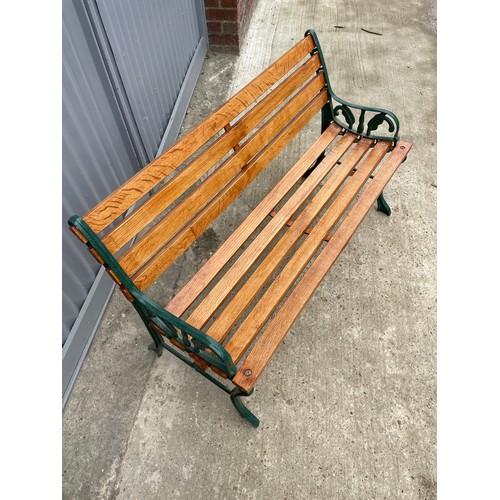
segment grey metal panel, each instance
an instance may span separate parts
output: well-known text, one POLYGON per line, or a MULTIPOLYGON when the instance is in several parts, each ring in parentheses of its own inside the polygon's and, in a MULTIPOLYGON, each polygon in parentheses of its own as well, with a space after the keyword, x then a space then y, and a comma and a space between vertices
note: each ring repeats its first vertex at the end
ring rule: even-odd
POLYGON ((187 72, 177 100, 171 115, 169 122, 159 146, 156 156, 160 155, 174 143, 176 139, 181 126, 198 77, 200 73, 208 46, 205 38, 201 38, 197 48, 193 56, 191 64, 187 72))
POLYGON ((131 146, 112 95, 112 91, 92 42, 92 37, 84 31, 85 27, 81 22, 85 19, 83 11, 78 9, 77 3, 68 0, 63 2, 62 43, 62 240, 63 274, 63 345, 98 272, 99 266, 84 248, 68 230, 67 219, 74 214, 83 214, 137 170, 139 165, 131 146))
POLYGON ((164 133, 190 64, 201 37, 196 10, 198 4, 193 0, 147 0, 139 2, 135 0, 97 0, 97 4, 116 63, 145 147, 150 159, 154 158, 164 133))
POLYGON ((77 318, 63 347, 62 382, 63 408, 68 399, 75 380, 94 337, 96 331, 110 298, 115 285, 113 281, 105 271, 101 266, 83 305, 78 314, 77 318))
MULTIPOLYGON (((118 10, 133 12, 135 28, 123 35, 128 42, 135 36, 142 40, 142 51, 134 44, 135 65, 121 65, 121 71, 115 59, 116 44, 112 47, 97 5, 109 4, 100 0, 63 0, 63 173, 63 207, 62 212, 63 238, 63 407, 67 400, 75 379, 96 331, 114 284, 67 229, 67 219, 74 214, 83 214, 145 164, 145 154, 150 160, 175 141, 207 50, 207 35, 203 0, 167 2, 155 1, 128 5, 118 3, 118 10), (145 69, 152 72, 147 79, 141 73, 130 74, 145 69), (136 89, 129 86, 136 78, 142 82, 136 89), (171 33, 166 32, 165 25, 171 26, 171 33), (152 18, 154 22, 149 24, 145 21, 152 18)), ((129 23, 120 28, 113 17, 115 31, 127 31, 129 23)))
POLYGON ((62 214, 62 333, 63 353, 62 370, 63 396, 67 399, 68 389, 77 372, 92 336, 93 331, 113 286, 112 280, 100 280, 100 287, 95 286, 100 267, 68 229, 67 220, 72 214, 83 214, 140 168, 113 94, 112 89, 82 4, 76 1, 64 0, 62 7, 62 214), (90 300, 89 293, 93 288, 98 290, 94 297, 94 306, 82 311, 83 305, 90 300))
POLYGON ((121 75, 117 66, 99 10, 97 5, 96 0, 81 0, 87 15, 90 29, 94 36, 98 50, 114 92, 114 97, 120 110, 122 118, 128 133, 137 158, 142 166, 146 165, 150 160, 145 148, 129 103, 128 97, 124 88, 121 75))

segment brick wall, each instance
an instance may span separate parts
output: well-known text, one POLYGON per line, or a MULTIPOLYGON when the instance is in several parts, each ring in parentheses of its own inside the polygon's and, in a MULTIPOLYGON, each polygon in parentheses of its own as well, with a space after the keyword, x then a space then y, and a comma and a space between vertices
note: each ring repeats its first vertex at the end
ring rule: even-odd
POLYGON ((212 51, 238 53, 241 49, 254 6, 257 0, 204 0, 210 47, 212 51))

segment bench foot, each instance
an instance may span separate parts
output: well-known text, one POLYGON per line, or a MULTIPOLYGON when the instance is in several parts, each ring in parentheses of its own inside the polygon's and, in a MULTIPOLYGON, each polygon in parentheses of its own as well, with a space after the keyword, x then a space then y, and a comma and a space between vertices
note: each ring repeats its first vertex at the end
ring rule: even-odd
POLYGON ((389 216, 391 215, 391 209, 384 197, 382 192, 378 198, 377 199, 377 211, 383 212, 384 213, 389 216))
POLYGON ((160 344, 152 343, 148 346, 148 350, 157 352, 156 353, 157 357, 160 357, 163 353, 163 346, 160 344))
POLYGON ((232 402, 234 406, 241 416, 249 422, 253 427, 257 428, 260 424, 260 420, 240 401, 240 397, 249 397, 253 392, 253 388, 248 394, 238 388, 236 388, 231 391, 230 396, 232 402))

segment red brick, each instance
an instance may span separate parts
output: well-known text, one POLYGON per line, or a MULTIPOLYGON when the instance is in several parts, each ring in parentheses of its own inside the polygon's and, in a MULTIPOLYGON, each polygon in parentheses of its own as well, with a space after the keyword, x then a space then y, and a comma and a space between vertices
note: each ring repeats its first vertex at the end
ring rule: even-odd
POLYGON ((239 53, 240 46, 247 30, 249 21, 255 6, 258 0, 205 0, 206 15, 210 46, 215 52, 230 52, 239 53))
POLYGON ((215 34, 213 35, 209 35, 209 41, 210 45, 223 46, 233 46, 237 47, 239 43, 237 35, 231 34, 219 35, 215 34))
POLYGON ((223 22, 222 25, 222 33, 227 34, 237 34, 238 32, 238 23, 236 22, 223 22))
POLYGON ((206 17, 207 21, 224 21, 222 20, 231 21, 237 21, 237 9, 231 9, 211 8, 207 8, 206 11, 206 17))
POLYGON ((216 34, 222 33, 222 23, 219 21, 208 21, 207 24, 208 34, 213 34, 218 33, 216 34))

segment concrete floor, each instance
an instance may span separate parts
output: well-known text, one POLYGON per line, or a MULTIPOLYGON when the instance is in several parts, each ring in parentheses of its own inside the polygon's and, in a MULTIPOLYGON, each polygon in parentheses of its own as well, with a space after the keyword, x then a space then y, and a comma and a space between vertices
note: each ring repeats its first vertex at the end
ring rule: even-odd
MULTIPOLYGON (((391 0, 336 2, 332 0, 259 0, 240 57, 209 53, 183 126, 184 133, 300 39, 307 28, 315 28, 321 42, 335 92, 348 101, 391 109, 400 117, 402 137, 415 146, 385 191, 394 213, 389 219, 373 209, 322 284, 256 386, 248 405, 261 419, 261 426, 255 430, 239 417, 224 393, 166 352, 160 359, 146 349, 150 340, 133 309, 119 292, 113 296, 63 415, 63 499, 369 499, 431 499, 436 497, 436 14, 434 1, 424 0, 401 3, 391 0), (377 32, 383 36, 363 32, 361 28, 377 32)), ((293 160, 319 130, 316 121, 286 152, 238 203, 204 234, 190 252, 149 290, 162 305, 186 281, 191 273, 243 218, 260 192, 293 160)))

